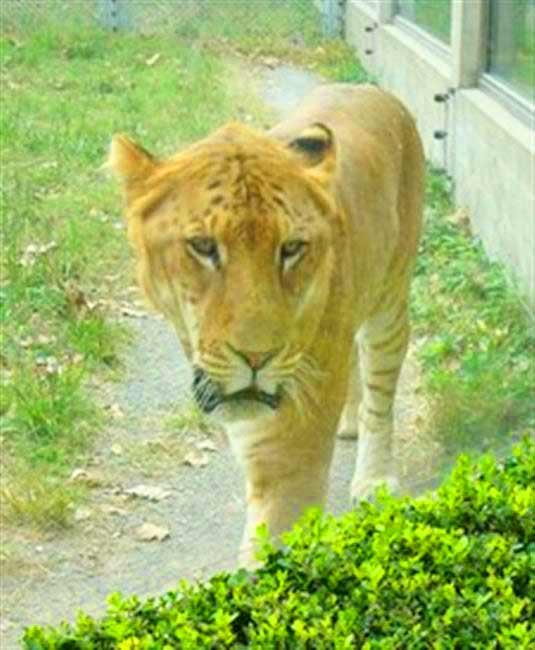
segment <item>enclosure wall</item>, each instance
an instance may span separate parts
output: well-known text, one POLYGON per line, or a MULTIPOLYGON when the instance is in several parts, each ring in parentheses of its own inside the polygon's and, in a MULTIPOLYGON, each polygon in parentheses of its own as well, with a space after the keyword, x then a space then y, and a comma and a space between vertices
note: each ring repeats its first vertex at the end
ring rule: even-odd
POLYGON ((348 42, 357 48, 364 67, 376 76, 382 86, 398 95, 410 108, 417 119, 427 156, 432 162, 447 169, 455 181, 456 201, 460 208, 467 208, 475 233, 481 237, 488 253, 504 262, 516 278, 531 307, 535 307, 535 216, 534 167, 535 145, 534 132, 525 118, 517 116, 490 93, 469 83, 460 70, 454 53, 422 35, 385 11, 391 3, 387 0, 380 5, 362 0, 348 0, 346 7, 345 31, 348 42), (436 95, 448 96, 447 101, 436 101, 436 95))

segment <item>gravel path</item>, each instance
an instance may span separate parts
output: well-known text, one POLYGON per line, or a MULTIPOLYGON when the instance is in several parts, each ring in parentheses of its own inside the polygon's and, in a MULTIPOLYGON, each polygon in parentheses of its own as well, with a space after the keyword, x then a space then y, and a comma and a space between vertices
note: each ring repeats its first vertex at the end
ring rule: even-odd
MULTIPOLYGON (((165 418, 187 394, 191 377, 175 335, 164 321, 153 315, 131 320, 136 336, 126 361, 127 369, 123 382, 111 387, 107 397, 116 415, 113 425, 102 438, 90 464, 81 478, 96 484, 91 490, 89 505, 76 513, 78 524, 60 537, 31 540, 20 538, 28 561, 3 577, 2 627, 2 650, 15 649, 23 627, 30 624, 56 624, 63 619, 71 620, 79 607, 94 615, 104 612, 106 595, 112 592, 154 594, 176 587, 179 578, 200 578, 233 566, 244 520, 244 495, 243 478, 227 448, 216 440, 219 449, 210 451, 214 439, 199 433, 191 436, 185 443, 170 431, 165 418), (140 525, 153 524, 166 539, 159 541, 140 541, 140 525), (130 495, 126 491, 141 485, 161 490, 152 500, 130 495), (195 452, 192 467, 183 463, 185 452, 195 452), (208 449, 198 450, 204 441, 208 449)), ((262 72, 259 94, 277 113, 284 114, 319 81, 311 74, 285 66, 262 72)), ((409 362, 404 371, 397 411, 398 429, 406 436, 398 441, 402 458, 414 459, 421 450, 412 432, 414 415, 420 408, 413 395, 418 373, 414 363, 409 362)), ((329 509, 334 512, 342 512, 349 507, 348 494, 356 450, 356 442, 338 441, 332 470, 329 509)))

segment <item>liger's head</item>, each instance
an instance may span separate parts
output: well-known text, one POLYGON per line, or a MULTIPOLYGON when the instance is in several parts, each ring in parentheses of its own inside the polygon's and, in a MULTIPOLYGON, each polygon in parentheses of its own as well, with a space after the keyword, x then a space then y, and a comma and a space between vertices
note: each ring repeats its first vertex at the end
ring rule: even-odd
POLYGON ((166 160, 159 160, 123 136, 114 136, 109 164, 124 183, 128 229, 138 257, 140 282, 151 303, 173 322, 194 368, 193 393, 204 411, 216 411, 219 416, 233 419, 275 412, 287 398, 303 403, 317 370, 308 349, 317 334, 329 294, 334 262, 333 234, 339 220, 331 189, 336 162, 335 147, 331 131, 322 125, 313 125, 288 144, 240 125, 229 125, 205 140, 166 160))

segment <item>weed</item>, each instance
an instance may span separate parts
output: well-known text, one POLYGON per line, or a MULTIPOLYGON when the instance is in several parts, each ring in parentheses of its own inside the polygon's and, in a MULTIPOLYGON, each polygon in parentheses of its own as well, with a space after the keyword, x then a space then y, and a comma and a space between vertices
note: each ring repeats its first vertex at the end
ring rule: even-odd
POLYGON ((483 448, 496 448, 511 438, 510 433, 535 427, 533 403, 535 392, 535 332, 516 290, 511 285, 502 266, 488 259, 480 242, 470 234, 466 214, 454 209, 449 181, 443 173, 432 170, 428 174, 426 224, 420 254, 417 261, 413 295, 413 320, 415 333, 420 340, 419 357, 422 362, 432 406, 432 427, 435 435, 444 445, 449 455, 453 456, 461 449, 475 452, 483 448))
POLYGON ((191 401, 187 402, 178 406, 165 420, 166 429, 174 431, 201 433, 212 433, 217 426, 211 418, 201 411, 195 402, 191 401))
POLYGON ((11 398, 10 408, 4 416, 2 426, 2 431, 8 445, 17 452, 17 455, 33 466, 42 462, 53 466, 55 470, 66 466, 88 448, 91 431, 97 430, 102 421, 99 411, 84 389, 82 371, 74 367, 62 370, 50 365, 44 365, 48 362, 44 356, 44 364, 35 368, 26 366, 17 369, 6 389, 11 398))
MULTIPOLYGON (((168 472, 171 467, 174 472, 177 466, 183 463, 184 459, 190 448, 184 435, 184 431, 170 430, 142 442, 136 441, 130 441, 125 444, 123 461, 127 463, 130 469, 134 468, 144 476, 156 476, 163 472, 168 472)), ((159 427, 160 422, 154 424, 159 427)))
POLYGON ((327 79, 340 82, 355 83, 376 83, 376 78, 365 70, 360 63, 354 49, 345 42, 340 40, 327 41, 318 49, 314 53, 314 58, 313 67, 323 76, 327 79))
POLYGON ((0 509, 2 520, 11 524, 20 525, 48 531, 69 526, 72 522, 73 507, 82 497, 81 488, 68 485, 61 479, 44 476, 28 470, 27 466, 23 466, 18 469, 17 474, 9 477, 8 486, 0 488, 0 509))
POLYGON ((117 343, 121 341, 126 343, 130 338, 129 333, 124 326, 116 322, 107 320, 100 315, 96 314, 82 319, 72 319, 67 322, 67 338, 75 349, 81 354, 87 365, 102 363, 112 368, 116 363, 117 343))

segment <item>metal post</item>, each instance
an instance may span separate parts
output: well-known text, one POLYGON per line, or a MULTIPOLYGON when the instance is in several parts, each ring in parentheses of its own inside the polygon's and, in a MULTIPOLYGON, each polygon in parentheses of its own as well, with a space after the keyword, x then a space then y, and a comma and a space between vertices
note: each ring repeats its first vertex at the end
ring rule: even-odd
POLYGON ((345 33, 346 11, 346 0, 337 0, 338 8, 338 34, 340 38, 345 38, 345 33))
MULTIPOLYGON (((476 86, 480 75, 486 66, 485 53, 485 45, 487 37, 487 0, 472 0, 468 2, 457 1, 452 3, 452 35, 451 39, 452 63, 452 85, 455 89, 476 86)), ((506 2, 503 6, 510 4, 506 2)))
POLYGON ((344 30, 345 0, 323 0, 321 8, 322 12, 323 34, 325 38, 338 38, 343 36, 344 30))
POLYGON ((393 19, 398 9, 397 4, 397 0, 380 0, 378 7, 378 22, 382 24, 392 22, 393 19))
POLYGON ((98 14, 101 24, 105 27, 115 32, 119 31, 121 29, 128 29, 130 26, 130 22, 125 0, 98 0, 98 14))

